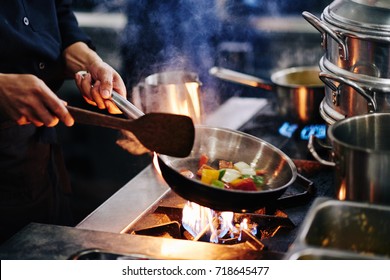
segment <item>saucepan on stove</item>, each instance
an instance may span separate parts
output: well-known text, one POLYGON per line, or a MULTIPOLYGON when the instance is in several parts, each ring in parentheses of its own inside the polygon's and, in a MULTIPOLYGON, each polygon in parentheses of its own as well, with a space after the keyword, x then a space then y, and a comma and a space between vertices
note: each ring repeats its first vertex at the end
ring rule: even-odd
POLYGON ((221 128, 202 126, 195 126, 195 139, 192 151, 188 157, 184 158, 177 158, 164 155, 158 155, 158 161, 163 177, 172 190, 182 197, 188 200, 210 208, 215 210, 240 212, 259 209, 267 205, 273 204, 297 178, 297 172, 296 167, 291 159, 276 147, 260 139, 242 132, 221 128), (247 164, 252 168, 261 170, 265 184, 260 190, 227 189, 219 186, 212 186, 203 182, 198 177, 190 178, 182 174, 183 170, 190 171, 195 174, 199 168, 199 164, 200 158, 205 154, 209 159, 209 165, 213 166, 216 161, 223 160, 234 162, 243 162, 247 164))
POLYGON ((276 92, 276 109, 281 116, 290 119, 299 123, 308 123, 322 120, 319 111, 321 102, 325 95, 324 86, 318 75, 320 71, 318 66, 302 66, 283 69, 272 74, 270 81, 231 70, 218 67, 214 67, 209 70, 210 74, 221 79, 244 85, 261 88, 265 90, 276 92))
POLYGON ((201 88, 202 84, 197 74, 193 72, 179 70, 177 71, 166 71, 152 74, 148 76, 133 89, 132 94, 132 102, 145 113, 156 112, 160 112, 180 114, 190 116, 195 124, 201 124, 203 120, 203 115, 202 92, 201 88))
POLYGON ((314 136, 311 137, 308 146, 314 157, 323 164, 334 166, 336 195, 338 199, 390 205, 390 143, 389 139, 390 135, 390 113, 375 113, 371 114, 361 115, 340 120, 328 127, 328 137, 331 145, 333 161, 325 160, 318 156, 314 147, 314 136))

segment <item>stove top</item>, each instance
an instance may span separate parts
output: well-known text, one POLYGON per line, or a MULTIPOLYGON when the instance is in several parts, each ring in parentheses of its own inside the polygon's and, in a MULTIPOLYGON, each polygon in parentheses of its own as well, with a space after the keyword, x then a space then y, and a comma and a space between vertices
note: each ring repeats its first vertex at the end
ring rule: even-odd
MULTIPOLYGON (((333 196, 331 185, 333 180, 332 170, 314 160, 307 149, 307 138, 310 133, 315 133, 318 138, 324 138, 325 123, 302 125, 292 124, 272 114, 272 108, 268 104, 252 118, 242 126, 239 130, 265 140, 280 149, 293 159, 299 173, 296 182, 290 186, 280 199, 274 204, 258 210, 253 213, 234 213, 234 223, 239 222, 243 214, 256 225, 257 232, 242 242, 232 245, 250 250, 265 251, 269 253, 274 253, 281 258, 295 239, 298 229, 314 199, 319 196, 333 196)), ((183 207, 188 202, 169 190, 162 198, 154 210, 146 214, 124 232, 130 234, 189 240, 195 242, 210 242, 203 236, 191 237, 181 224, 183 207)), ((223 240, 219 246, 227 245, 223 240)))

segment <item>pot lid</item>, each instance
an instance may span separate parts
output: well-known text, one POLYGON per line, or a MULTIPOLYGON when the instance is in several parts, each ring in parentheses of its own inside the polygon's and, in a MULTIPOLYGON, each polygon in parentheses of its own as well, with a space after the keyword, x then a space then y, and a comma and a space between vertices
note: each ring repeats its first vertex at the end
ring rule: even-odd
POLYGON ((352 0, 352 1, 360 4, 369 6, 374 7, 386 8, 389 9, 390 7, 390 1, 386 0, 352 0))
POLYGON ((388 36, 390 35, 390 0, 336 0, 324 9, 323 15, 324 19, 330 23, 344 29, 346 29, 357 32, 369 33, 388 36))

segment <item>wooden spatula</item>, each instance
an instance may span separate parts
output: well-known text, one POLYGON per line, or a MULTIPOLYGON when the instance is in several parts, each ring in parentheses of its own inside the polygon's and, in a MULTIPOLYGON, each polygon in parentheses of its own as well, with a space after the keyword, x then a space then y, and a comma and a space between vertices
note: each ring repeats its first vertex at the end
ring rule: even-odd
POLYGON ((194 141, 195 131, 194 125, 190 117, 182 115, 163 113, 152 113, 144 114, 137 119, 131 120, 98 113, 83 109, 70 106, 66 106, 76 122, 83 124, 98 126, 120 130, 130 130, 144 146, 150 150, 158 153, 176 157, 185 157, 189 155, 192 149, 194 141))

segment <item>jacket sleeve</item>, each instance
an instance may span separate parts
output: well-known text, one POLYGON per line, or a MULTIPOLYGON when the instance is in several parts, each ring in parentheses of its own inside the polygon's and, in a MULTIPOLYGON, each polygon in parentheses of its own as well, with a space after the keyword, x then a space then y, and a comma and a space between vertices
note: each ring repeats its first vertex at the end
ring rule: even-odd
POLYGON ((56 0, 56 6, 58 22, 59 27, 61 35, 62 44, 62 48, 64 49, 76 42, 85 42, 91 49, 96 50, 92 43, 90 37, 85 34, 80 28, 77 20, 72 9, 72 0, 56 0))

